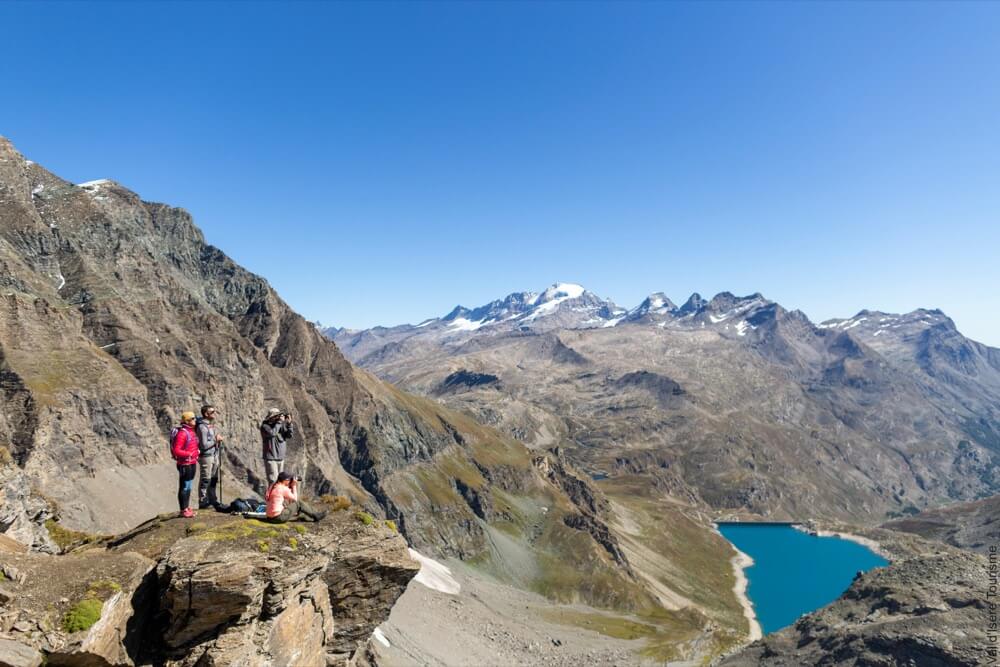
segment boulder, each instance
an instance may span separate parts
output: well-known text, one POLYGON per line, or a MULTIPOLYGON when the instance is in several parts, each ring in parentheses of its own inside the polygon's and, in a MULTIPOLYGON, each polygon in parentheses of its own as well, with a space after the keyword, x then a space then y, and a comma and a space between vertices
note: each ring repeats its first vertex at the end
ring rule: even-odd
POLYGON ((365 525, 348 512, 336 512, 322 522, 276 525, 220 514, 209 514, 195 522, 166 516, 151 521, 124 535, 59 556, 35 553, 0 554, 2 570, 18 576, 4 580, 0 597, 0 631, 11 638, 0 643, 0 665, 71 667, 165 665, 174 667, 271 666, 304 667, 345 664, 362 648, 373 628, 388 618, 392 606, 420 567, 409 558, 406 541, 382 522, 365 525), (79 631, 71 621, 83 604, 99 609, 79 631))
POLYGON ((16 641, 0 638, 0 667, 39 667, 43 661, 43 655, 36 650, 16 641))

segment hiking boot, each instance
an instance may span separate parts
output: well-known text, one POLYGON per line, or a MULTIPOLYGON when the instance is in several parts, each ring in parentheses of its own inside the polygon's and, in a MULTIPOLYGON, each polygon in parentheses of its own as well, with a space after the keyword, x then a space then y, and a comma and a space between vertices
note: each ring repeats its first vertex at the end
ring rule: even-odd
POLYGON ((194 518, 197 514, 194 510, 188 507, 181 512, 180 516, 184 518, 194 518))
POLYGON ((319 510, 321 511, 314 512, 312 516, 313 522, 317 522, 321 520, 327 516, 327 510, 319 510))

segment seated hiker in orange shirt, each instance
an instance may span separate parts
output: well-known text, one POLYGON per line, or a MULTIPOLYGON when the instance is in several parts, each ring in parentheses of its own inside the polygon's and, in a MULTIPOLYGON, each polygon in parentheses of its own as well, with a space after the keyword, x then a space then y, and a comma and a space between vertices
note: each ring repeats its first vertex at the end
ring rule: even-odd
POLYGON ((297 482, 293 475, 287 472, 280 472, 277 481, 270 486, 265 495, 266 507, 265 513, 267 521, 274 523, 283 523, 294 520, 300 520, 302 515, 318 522, 326 515, 326 511, 316 511, 298 499, 297 482))

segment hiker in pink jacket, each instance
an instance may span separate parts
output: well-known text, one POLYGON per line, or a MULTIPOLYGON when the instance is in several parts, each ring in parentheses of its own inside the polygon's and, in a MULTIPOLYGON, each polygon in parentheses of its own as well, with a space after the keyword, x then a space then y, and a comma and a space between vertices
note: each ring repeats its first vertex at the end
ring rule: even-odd
POLYGON ((293 475, 287 472, 278 473, 277 481, 270 486, 265 496, 266 506, 266 520, 273 523, 283 523, 293 520, 299 519, 301 514, 315 521, 319 521, 326 515, 326 511, 317 511, 298 500, 297 481, 293 475))
POLYGON ((191 493, 200 451, 198 438, 195 429, 195 416, 194 412, 187 411, 182 413, 180 426, 176 430, 171 445, 171 452, 176 462, 179 475, 178 500, 181 516, 187 518, 194 517, 196 513, 189 507, 191 493))

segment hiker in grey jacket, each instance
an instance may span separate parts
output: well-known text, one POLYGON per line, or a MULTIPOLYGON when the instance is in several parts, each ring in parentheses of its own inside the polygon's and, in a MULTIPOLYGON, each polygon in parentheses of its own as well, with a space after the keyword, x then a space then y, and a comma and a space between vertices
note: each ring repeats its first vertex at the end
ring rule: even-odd
POLYGON ((286 452, 286 441, 294 435, 294 427, 290 417, 277 408, 271 408, 266 418, 260 425, 263 449, 263 456, 268 487, 276 482, 279 474, 283 471, 286 452))
POLYGON ((209 405, 204 405, 201 409, 201 415, 196 424, 196 432, 199 442, 199 509, 204 509, 218 506, 220 502, 217 491, 221 466, 221 448, 223 437, 217 430, 214 423, 217 412, 216 407, 209 405))

